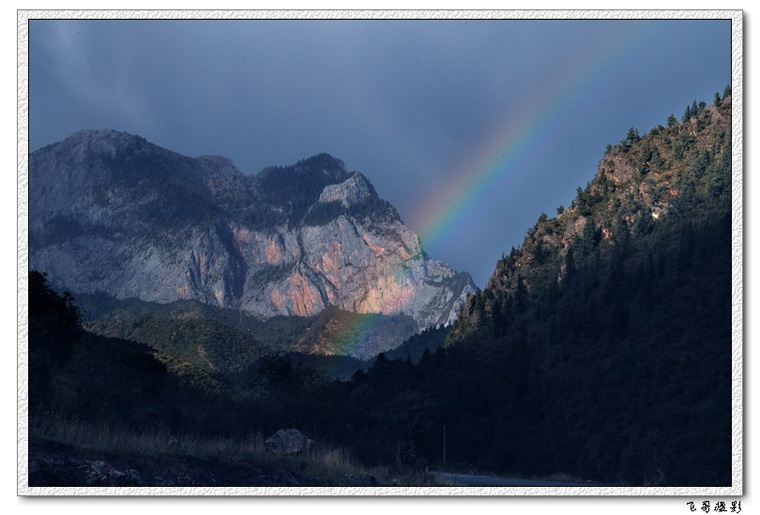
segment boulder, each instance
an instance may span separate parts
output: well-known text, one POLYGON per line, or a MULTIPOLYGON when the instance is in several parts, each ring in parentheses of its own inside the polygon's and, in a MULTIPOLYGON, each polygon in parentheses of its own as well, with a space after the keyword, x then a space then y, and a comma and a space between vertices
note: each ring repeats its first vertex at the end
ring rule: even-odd
POLYGON ((291 428, 289 429, 283 429, 279 430, 273 435, 265 441, 267 449, 277 455, 281 455, 298 453, 309 449, 314 442, 305 435, 296 429, 291 428))

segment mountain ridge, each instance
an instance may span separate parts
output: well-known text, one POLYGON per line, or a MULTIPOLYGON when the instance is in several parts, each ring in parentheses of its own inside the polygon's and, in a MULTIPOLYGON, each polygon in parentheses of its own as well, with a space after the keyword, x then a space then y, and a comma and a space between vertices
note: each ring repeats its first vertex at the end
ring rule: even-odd
POLYGON ((731 194, 731 97, 730 92, 719 102, 709 106, 704 102, 688 106, 680 124, 671 114, 666 126, 659 125, 643 136, 633 127, 617 145, 609 145, 599 164, 595 175, 585 188, 578 188, 576 197, 568 208, 558 206, 556 217, 550 218, 544 213, 528 231, 521 246, 513 249, 499 260, 483 291, 468 297, 468 302, 454 326, 449 342, 465 339, 483 323, 482 319, 493 320, 503 318, 497 312, 518 298, 549 291, 556 295, 571 274, 582 266, 595 266, 628 251, 632 239, 649 234, 666 220, 687 216, 697 220, 714 212, 722 215, 731 194))
POLYGON ((330 306, 359 313, 409 314, 423 328, 452 322, 466 295, 476 290, 470 277, 426 256, 417 235, 408 229, 392 205, 379 198, 370 181, 358 171, 350 172, 344 162, 323 153, 284 167, 269 167, 249 177, 241 173, 228 158, 217 156, 188 157, 152 144, 141 137, 110 130, 85 130, 30 154, 30 263, 32 268, 47 271, 52 283, 79 293, 105 292, 119 299, 134 297, 159 303, 189 298, 224 308, 238 308, 261 318, 283 315, 310 316, 330 306))

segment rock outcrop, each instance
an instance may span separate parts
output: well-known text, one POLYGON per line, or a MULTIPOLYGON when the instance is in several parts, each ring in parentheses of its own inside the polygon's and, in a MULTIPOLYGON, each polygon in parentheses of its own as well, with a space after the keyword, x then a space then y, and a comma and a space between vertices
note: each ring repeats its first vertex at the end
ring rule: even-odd
POLYGON ((268 450, 276 455, 296 454, 310 449, 314 442, 305 435, 296 429, 292 428, 288 429, 283 429, 279 430, 264 442, 268 450))
POLYGON ((29 214, 30 268, 47 272, 51 282, 77 293, 103 292, 119 299, 134 298, 161 303, 190 298, 215 306, 239 309, 264 319, 278 315, 312 316, 328 306, 361 313, 408 314, 423 328, 452 322, 474 287, 468 274, 454 272, 446 264, 427 258, 418 237, 404 225, 393 206, 379 198, 370 182, 360 172, 349 172, 343 162, 323 153, 288 167, 270 167, 253 176, 243 175, 228 159, 216 156, 186 157, 154 145, 137 136, 106 130, 81 132, 29 155, 29 214))

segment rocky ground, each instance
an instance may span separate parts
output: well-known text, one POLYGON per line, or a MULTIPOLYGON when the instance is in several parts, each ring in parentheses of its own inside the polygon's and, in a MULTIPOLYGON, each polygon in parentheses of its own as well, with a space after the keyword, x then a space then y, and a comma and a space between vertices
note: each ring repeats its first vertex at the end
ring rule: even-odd
MULTIPOLYGON (((29 446, 28 471, 29 487, 140 487, 144 486, 173 487, 213 487, 234 486, 238 487, 283 486, 287 487, 310 486, 330 486, 318 478, 307 478, 303 470, 292 470, 299 465, 265 466, 240 458, 182 455, 167 454, 154 455, 126 452, 114 452, 83 448, 46 440, 31 440, 29 446)), ((378 486, 377 479, 365 473, 362 477, 346 478, 346 483, 352 486, 378 486)))

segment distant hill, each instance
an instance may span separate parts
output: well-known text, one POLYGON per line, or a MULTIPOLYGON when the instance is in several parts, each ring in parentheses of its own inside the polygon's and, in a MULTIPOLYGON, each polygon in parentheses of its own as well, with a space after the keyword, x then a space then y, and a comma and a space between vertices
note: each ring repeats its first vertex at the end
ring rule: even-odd
POLYGON ((275 353, 295 353, 326 356, 342 356, 365 360, 394 348, 418 331, 418 324, 409 316, 353 313, 329 307, 316 315, 308 317, 278 316, 263 321, 239 310, 219 308, 188 300, 163 304, 140 301, 136 299, 118 300, 103 294, 77 296, 77 302, 83 311, 84 326, 94 333, 142 342, 167 353, 186 359, 200 367, 225 373, 236 373, 265 355, 275 353))

